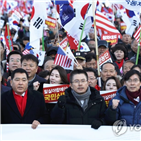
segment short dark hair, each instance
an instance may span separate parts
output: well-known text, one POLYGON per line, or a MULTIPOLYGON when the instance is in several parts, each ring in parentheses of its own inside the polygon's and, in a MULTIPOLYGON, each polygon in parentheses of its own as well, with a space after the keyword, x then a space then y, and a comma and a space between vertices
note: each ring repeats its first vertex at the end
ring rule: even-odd
POLYGON ((11 51, 8 55, 7 58, 7 62, 9 62, 9 59, 11 55, 15 54, 19 54, 21 57, 21 59, 23 55, 20 51, 16 50, 13 50, 15 51, 11 51))
POLYGON ((141 72, 141 65, 139 64, 135 65, 133 65, 131 69, 132 70, 135 68, 139 68, 141 72))
POLYGON ((108 78, 107 79, 104 83, 103 90, 106 90, 106 85, 107 81, 111 79, 115 80, 117 88, 118 90, 121 86, 122 88, 122 86, 119 79, 116 77, 112 76, 108 78))
POLYGON ((54 59, 52 57, 48 56, 44 61, 43 66, 43 68, 46 62, 52 60, 50 61, 54 61, 54 59))
POLYGON ((29 36, 25 36, 21 39, 24 41, 24 40, 28 40, 29 41, 30 40, 29 36))
POLYGON ((22 56, 21 61, 22 64, 23 60, 28 60, 26 61, 30 60, 34 61, 37 65, 37 67, 39 62, 37 58, 38 57, 36 57, 32 54, 29 54, 22 56))
POLYGON ((125 82, 126 81, 129 80, 130 77, 135 74, 138 75, 138 76, 140 80, 141 83, 141 75, 139 71, 135 70, 131 70, 127 72, 123 78, 125 82))
POLYGON ((17 50, 21 51, 21 45, 19 43, 15 42, 13 42, 13 48, 15 44, 16 45, 20 48, 17 50))
POLYGON ((70 74, 70 83, 72 83, 72 78, 73 80, 74 75, 80 74, 84 74, 85 75, 87 80, 88 80, 88 76, 85 70, 77 69, 73 70, 70 74))
POLYGON ((86 58, 86 62, 89 62, 93 59, 97 60, 96 59, 96 57, 94 53, 89 53, 84 57, 86 58))
POLYGON ((98 77, 98 74, 96 69, 90 68, 85 68, 83 69, 87 72, 93 72, 96 78, 98 77))
POLYGON ((133 63, 134 65, 134 61, 130 60, 126 60, 123 64, 122 68, 123 67, 124 69, 124 65, 127 63, 133 63))
POLYGON ((39 71, 38 75, 43 78, 44 78, 49 75, 50 75, 49 71, 45 70, 40 72, 39 71))
POLYGON ((28 79, 28 74, 25 70, 21 68, 18 68, 14 70, 11 75, 11 79, 13 79, 16 73, 25 73, 28 79))
MULTIPOLYGON (((67 78, 67 74, 66 70, 62 67, 58 65, 56 66, 51 70, 50 74, 51 74, 53 70, 58 70, 59 73, 62 81, 62 84, 68 84, 69 83, 67 78)), ((50 80, 49 79, 49 81, 50 81, 50 80)))

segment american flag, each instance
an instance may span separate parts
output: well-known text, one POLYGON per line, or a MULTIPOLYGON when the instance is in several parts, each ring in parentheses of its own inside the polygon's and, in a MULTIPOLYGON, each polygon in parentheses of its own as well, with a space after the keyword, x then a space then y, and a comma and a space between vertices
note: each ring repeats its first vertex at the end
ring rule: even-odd
POLYGON ((62 49, 63 48, 59 47, 54 61, 54 64, 62 66, 64 68, 69 68, 71 65, 72 61, 73 60, 69 58, 62 49))
MULTIPOLYGON (((133 36, 134 36, 134 37, 137 41, 139 43, 140 34, 141 30, 141 26, 139 26, 139 27, 136 32, 135 32, 133 36)), ((140 46, 141 44, 141 38, 140 40, 140 46)))
POLYGON ((23 55, 30 54, 30 51, 27 49, 22 52, 23 55))
POLYGON ((106 31, 108 33, 113 33, 111 34, 115 33, 119 33, 119 32, 115 27, 113 24, 113 23, 110 22, 104 14, 98 11, 96 13, 96 26, 97 28, 103 30, 101 31, 106 31))

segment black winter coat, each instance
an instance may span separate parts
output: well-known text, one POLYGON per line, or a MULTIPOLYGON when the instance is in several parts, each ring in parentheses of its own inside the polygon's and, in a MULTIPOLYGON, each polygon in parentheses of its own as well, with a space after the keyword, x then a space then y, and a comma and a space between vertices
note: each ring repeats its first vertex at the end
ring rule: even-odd
POLYGON ((41 123, 48 123, 49 117, 49 115, 46 109, 45 102, 43 95, 43 94, 37 91, 32 90, 28 90, 27 96, 27 100, 26 107, 23 117, 21 116, 17 106, 13 95, 12 90, 2 94, 1 97, 1 123, 3 124, 7 123, 8 124, 21 124, 19 123, 26 124, 33 124, 31 123, 35 120, 37 120, 41 123))
POLYGON ((102 96, 100 95, 99 91, 98 91, 94 88, 90 87, 91 93, 88 104, 88 106, 84 112, 81 106, 80 106, 76 100, 71 92, 71 88, 69 86, 69 88, 65 90, 66 103, 64 107, 65 108, 60 108, 57 103, 53 109, 51 115, 51 119, 52 123, 56 123, 73 124, 84 124, 89 125, 94 124, 97 120, 101 122, 104 126, 105 123, 104 118, 104 114, 106 109, 106 105, 104 100, 102 96))

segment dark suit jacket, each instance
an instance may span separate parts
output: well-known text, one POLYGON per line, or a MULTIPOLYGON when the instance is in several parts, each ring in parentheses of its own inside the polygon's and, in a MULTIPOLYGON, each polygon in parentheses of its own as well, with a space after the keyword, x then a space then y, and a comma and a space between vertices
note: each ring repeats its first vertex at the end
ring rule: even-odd
POLYGON ((48 123, 49 119, 49 115, 46 109, 45 102, 43 95, 43 94, 37 91, 32 90, 28 90, 27 97, 27 101, 26 108, 24 114, 24 115, 22 118, 16 104, 12 91, 13 90, 6 92, 1 95, 1 123, 4 124, 20 124, 18 123, 27 124, 31 124, 34 120, 38 120, 41 123, 48 123))
POLYGON ((1 94, 11 90, 11 87, 5 86, 1 84, 1 94))

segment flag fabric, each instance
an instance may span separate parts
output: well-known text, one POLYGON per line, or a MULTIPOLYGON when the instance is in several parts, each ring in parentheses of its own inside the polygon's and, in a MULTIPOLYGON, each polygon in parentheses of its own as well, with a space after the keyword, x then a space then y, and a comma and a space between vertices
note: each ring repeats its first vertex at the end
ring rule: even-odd
POLYGON ((109 0, 109 2, 114 3, 120 4, 124 6, 125 8, 133 11, 137 11, 140 12, 141 8, 141 0, 135 0, 137 1, 133 0, 127 0, 117 1, 109 0))
POLYGON ((25 49, 29 50, 34 49, 30 44, 30 42, 28 42, 25 47, 24 49, 27 50, 25 49))
POLYGON ((40 38, 42 38, 43 32, 43 27, 45 23, 45 19, 47 15, 46 14, 46 3, 44 2, 37 1, 39 2, 34 1, 32 11, 31 17, 30 28, 30 45, 37 49, 38 51, 40 47, 40 38))
POLYGON ((120 34, 118 30, 117 30, 113 24, 113 23, 110 22, 104 14, 98 11, 96 11, 96 26, 97 28, 107 32, 108 33, 116 33, 120 34))
POLYGON ((71 7, 70 3, 66 4, 63 3, 64 1, 55 1, 60 3, 62 2, 62 4, 59 4, 60 10, 60 18, 61 24, 63 27, 68 33, 69 34, 74 38, 79 41, 80 39, 81 34, 85 18, 86 20, 84 31, 82 37, 82 39, 84 39, 89 31, 93 22, 92 13, 93 12, 89 12, 91 13, 91 16, 87 16, 88 11, 93 8, 90 7, 92 7, 90 3, 88 2, 90 1, 84 2, 84 1, 82 2, 74 1, 71 7))
POLYGON ((18 25, 19 24, 21 17, 22 19, 22 16, 17 10, 13 10, 15 11, 11 13, 13 14, 9 17, 9 23, 11 28, 14 28, 17 32, 19 28, 18 25))
POLYGON ((113 10, 112 9, 108 7, 109 8, 105 7, 102 7, 101 12, 105 15, 107 15, 105 16, 109 19, 107 20, 114 21, 115 15, 114 17, 113 10))
POLYGON ((67 37, 69 42, 70 48, 76 51, 78 47, 79 42, 77 41, 79 40, 77 40, 67 33, 67 37))
POLYGON ((37 56, 38 62, 39 60, 38 66, 42 66, 44 61, 45 55, 45 51, 38 50, 36 49, 32 49, 31 51, 30 49, 30 54, 33 54, 36 58, 37 56))
POLYGON ((23 55, 30 54, 30 51, 27 49, 25 49, 22 53, 23 55))
POLYGON ((3 1, 2 10, 5 11, 7 13, 11 12, 18 4, 16 1, 12 0, 8 1, 9 0, 5 0, 3 1))
POLYGON ((59 65, 63 67, 65 69, 73 70, 73 63, 72 65, 73 61, 71 58, 70 59, 68 55, 66 55, 66 54, 62 48, 60 47, 59 46, 54 62, 54 64, 59 65))
POLYGON ((128 17, 130 22, 129 23, 127 26, 127 28, 125 32, 127 33, 125 34, 129 34, 131 37, 135 29, 139 24, 140 20, 139 22, 139 19, 134 11, 133 11, 126 9, 126 11, 127 17, 128 17))
POLYGON ((81 42, 80 51, 83 52, 89 52, 90 50, 88 46, 85 42, 81 42))
POLYGON ((9 27, 9 25, 7 23, 5 30, 5 34, 4 34, 6 45, 11 52, 13 49, 13 43, 10 30, 9 27))
POLYGON ((140 44, 139 41, 141 29, 141 25, 134 34, 133 37, 134 35, 134 37, 141 46, 141 38, 140 40, 140 44))
POLYGON ((2 28, 4 24, 4 20, 1 19, 0 22, 0 30, 2 28))

